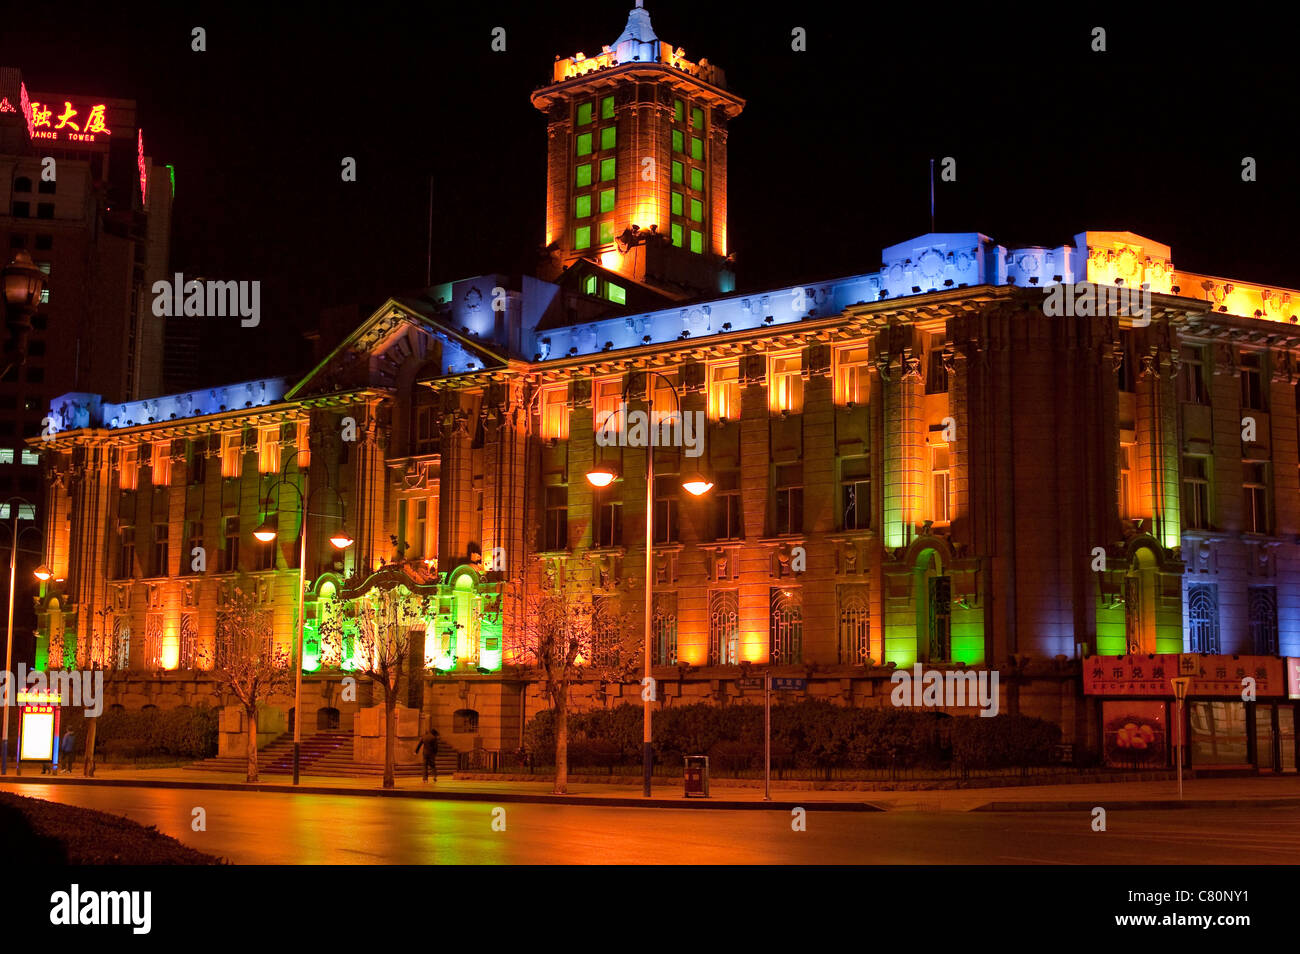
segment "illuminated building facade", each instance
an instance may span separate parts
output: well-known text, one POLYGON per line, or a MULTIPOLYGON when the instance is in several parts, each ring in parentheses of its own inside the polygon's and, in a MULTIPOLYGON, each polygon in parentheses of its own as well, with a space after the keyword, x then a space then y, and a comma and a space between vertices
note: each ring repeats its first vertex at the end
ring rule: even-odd
MULTIPOLYGON (((521 595, 559 589, 579 602, 613 599, 643 625, 646 448, 598 443, 597 426, 628 409, 679 406, 704 422, 700 457, 677 445, 654 449, 653 651, 660 706, 761 700, 748 679, 762 670, 807 679, 807 695, 851 705, 888 705, 894 668, 999 669, 1002 709, 1055 720, 1076 748, 1111 751, 1133 715, 1161 741, 1169 736, 1170 676, 1192 670, 1193 763, 1294 770, 1295 736, 1287 657, 1300 655, 1300 471, 1297 412, 1300 292, 1178 271, 1170 248, 1132 233, 1091 231, 1059 246, 1008 248, 979 233, 928 234, 884 250, 879 268, 811 285, 635 304, 595 294, 568 275, 642 276, 634 245, 592 249, 559 276, 484 275, 387 302, 303 377, 124 405, 81 394, 55 401, 59 432, 45 445, 58 510, 45 555, 58 580, 43 592, 40 640, 47 656, 123 670, 110 682, 122 705, 174 705, 212 697, 193 661, 211 638, 237 571, 252 575, 283 645, 294 640, 295 529, 268 546, 249 535, 268 515, 267 490, 282 471, 335 503, 307 520, 307 713, 341 709, 345 728, 356 714, 338 701, 348 650, 312 636, 329 613, 350 613, 342 596, 396 583, 430 597, 413 656, 423 664, 408 698, 457 750, 518 748, 525 719, 544 705, 535 673, 519 668, 509 652, 521 595), (680 478, 701 469, 714 484, 703 498, 681 493, 680 478), (357 541, 340 560, 325 541, 342 524, 357 541), (598 491, 584 477, 599 462, 620 477, 598 491), (1238 670, 1257 680, 1258 700, 1242 703, 1238 670), (194 545, 208 553, 204 572, 186 570, 194 545)), ((601 113, 602 75, 617 91, 638 89, 637 68, 620 81, 624 36, 593 69, 561 60, 553 89, 575 82, 562 110, 601 113)), ((548 238, 567 255, 576 228, 566 174, 548 190, 548 238)), ((640 684, 580 686, 580 705, 640 704, 640 684)), ((566 169, 577 119, 551 119, 566 169)), ((636 50, 649 28, 639 8, 628 21, 636 50)))

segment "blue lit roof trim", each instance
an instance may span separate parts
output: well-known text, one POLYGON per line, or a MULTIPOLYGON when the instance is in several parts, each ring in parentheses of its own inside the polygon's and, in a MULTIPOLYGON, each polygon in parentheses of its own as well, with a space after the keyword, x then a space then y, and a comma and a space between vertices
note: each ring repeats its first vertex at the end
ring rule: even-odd
POLYGON ((269 378, 125 403, 107 403, 95 394, 71 393, 56 397, 51 403, 48 433, 94 427, 114 429, 199 417, 271 405, 282 400, 288 386, 285 378, 269 378))

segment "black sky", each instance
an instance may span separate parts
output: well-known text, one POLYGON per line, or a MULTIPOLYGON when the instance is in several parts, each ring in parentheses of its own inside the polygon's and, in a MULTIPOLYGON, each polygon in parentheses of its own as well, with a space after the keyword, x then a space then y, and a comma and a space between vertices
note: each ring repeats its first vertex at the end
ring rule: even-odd
MULTIPOLYGON (((1300 205, 1300 163, 1295 154, 1294 22, 1260 18, 1207 22, 1188 12, 1143 21, 1124 6, 1049 13, 1049 5, 984 4, 948 14, 938 5, 755 4, 646 0, 658 36, 722 66, 748 108, 730 127, 729 233, 742 287, 767 287, 879 268, 881 248, 929 231, 929 158, 955 157, 958 181, 938 184, 938 231, 982 230, 1004 244, 1060 244, 1084 229, 1127 229, 1171 245, 1180 268, 1300 287, 1293 228, 1300 205), (1242 182, 1240 161, 1250 155, 1258 162, 1258 182, 1242 182), (790 51, 794 26, 807 29, 808 52, 790 51), (1091 52, 1091 30, 1107 29, 1107 53, 1091 52)), ((619 35, 633 0, 531 3, 300 5, 36 3, 10 9, 0 41, 0 64, 20 66, 30 88, 136 99, 150 155, 178 170, 172 264, 188 275, 262 280, 262 325, 250 330, 229 322, 207 343, 200 385, 299 371, 308 357, 301 334, 316 325, 321 307, 347 302, 369 308, 424 283, 428 176, 435 180, 434 281, 521 267, 542 239, 546 125, 527 97, 548 79, 554 56, 596 52, 619 35), (341 182, 340 161, 356 157, 358 182, 341 182), (491 52, 491 30, 507 29, 507 53, 491 52), (207 30, 207 52, 190 50, 194 26, 207 30)))

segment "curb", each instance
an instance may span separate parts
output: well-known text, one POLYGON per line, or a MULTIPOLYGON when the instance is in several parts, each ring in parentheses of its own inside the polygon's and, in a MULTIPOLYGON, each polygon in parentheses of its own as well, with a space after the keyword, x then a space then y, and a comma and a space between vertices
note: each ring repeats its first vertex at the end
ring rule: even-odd
POLYGON ((230 791, 401 798, 448 801, 580 805, 594 807, 615 807, 730 810, 788 811, 799 808, 814 812, 886 812, 885 807, 865 802, 843 802, 774 800, 766 802, 684 798, 638 798, 583 795, 556 795, 548 793, 427 791, 390 789, 359 789, 301 785, 296 787, 263 783, 187 782, 163 780, 93 779, 53 779, 0 777, 0 784, 32 784, 173 789, 207 791, 230 791))
POLYGON ((1012 802, 1002 801, 992 802, 967 810, 974 812, 1059 812, 1091 811, 1100 805, 1108 811, 1119 810, 1139 811, 1158 810, 1266 808, 1300 807, 1300 797, 1280 798, 1151 800, 1106 801, 1102 799, 1086 802, 1075 801, 1049 802, 1012 802))

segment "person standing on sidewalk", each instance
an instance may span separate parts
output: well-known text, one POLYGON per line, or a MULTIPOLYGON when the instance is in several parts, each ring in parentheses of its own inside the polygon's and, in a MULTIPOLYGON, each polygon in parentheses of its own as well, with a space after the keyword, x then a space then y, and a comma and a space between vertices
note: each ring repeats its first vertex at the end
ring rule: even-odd
POLYGON ((63 735, 60 744, 60 762, 59 766, 60 770, 68 774, 72 774, 72 766, 74 755, 75 735, 70 726, 63 735))
POLYGON ((423 748, 424 756, 424 774, 423 781, 428 782, 431 768, 434 782, 437 782, 437 772, 436 759, 439 734, 431 723, 426 732, 421 738, 415 749, 417 755, 423 748))

